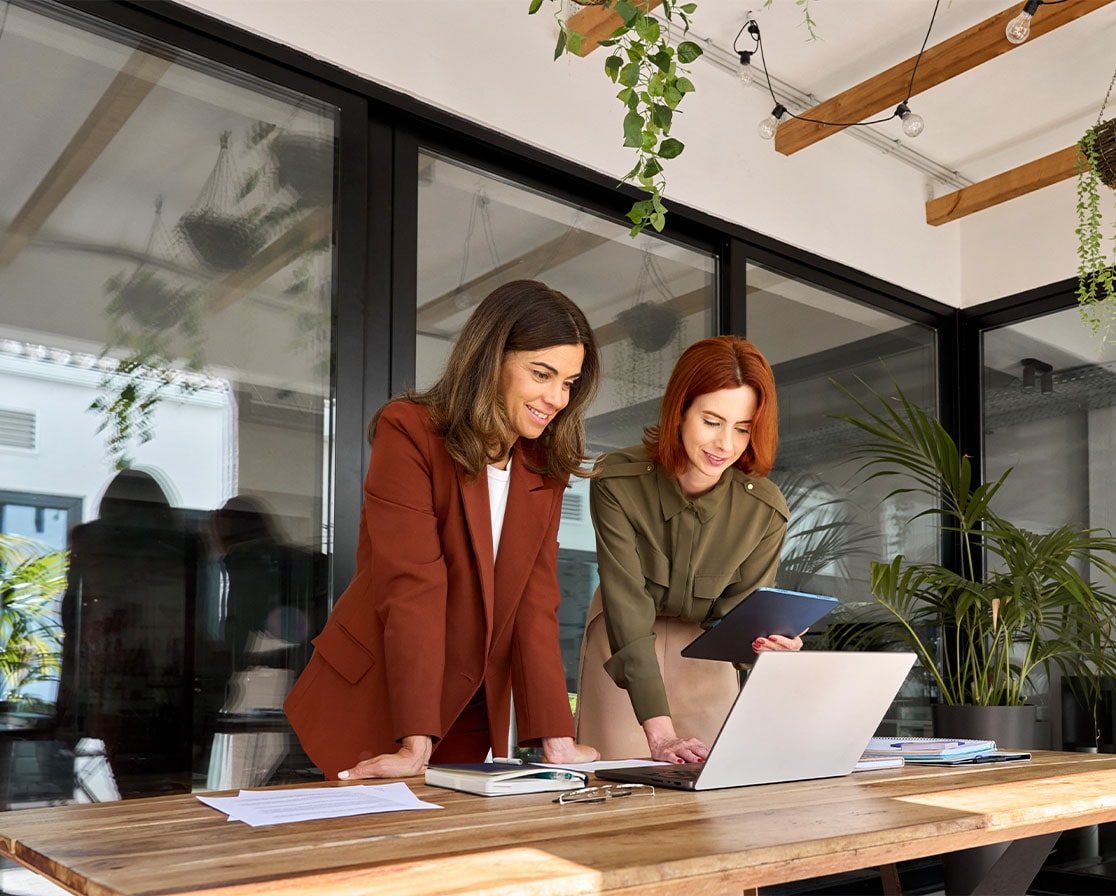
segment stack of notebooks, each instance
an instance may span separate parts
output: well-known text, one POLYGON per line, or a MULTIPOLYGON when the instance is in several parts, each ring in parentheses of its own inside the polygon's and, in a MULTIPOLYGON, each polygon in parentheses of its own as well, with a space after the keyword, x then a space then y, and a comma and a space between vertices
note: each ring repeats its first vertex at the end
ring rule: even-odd
POLYGON ((501 763, 449 764, 427 766, 425 774, 425 784, 487 796, 492 796, 573 790, 585 787, 588 782, 588 775, 580 771, 568 770, 539 765, 501 763))
POLYGON ((961 765, 1011 761, 1023 761, 1031 759, 1030 752, 1000 751, 993 740, 953 738, 875 737, 869 741, 862 758, 865 767, 880 767, 879 763, 892 759, 896 764, 961 765))

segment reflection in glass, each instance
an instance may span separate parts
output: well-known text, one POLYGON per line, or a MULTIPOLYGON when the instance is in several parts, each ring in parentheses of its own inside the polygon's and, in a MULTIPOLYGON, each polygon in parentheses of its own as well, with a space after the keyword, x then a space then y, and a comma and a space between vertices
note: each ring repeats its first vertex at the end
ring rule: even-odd
MULTIPOLYGON (((65 510, 64 532, 43 515, 44 532, 70 549, 71 571, 63 614, 66 630, 58 706, 50 688, 37 692, 44 730, 73 747, 80 738, 103 745, 123 796, 206 785, 214 743, 279 732, 287 762, 297 765, 271 691, 257 705, 229 699, 231 678, 253 664, 286 672, 303 660, 327 590, 330 510, 332 233, 336 109, 54 4, 25 0, 5 7, 0 79, 23 87, 0 95, 0 151, 7 175, 0 183, 0 481, 0 494, 13 495, 3 519, 5 533, 38 524, 13 507, 65 510), (259 555, 281 613, 231 616, 230 552, 215 541, 210 516, 238 497, 266 504, 279 537, 259 555), (258 622, 262 634, 284 642, 275 655, 244 647, 258 622), (141 504, 127 503, 141 482, 150 487, 141 504)), ((222 786, 263 782, 247 748, 224 765, 222 786)))
MULTIPOLYGON (((537 279, 566 294, 585 311, 602 350, 602 388, 586 420, 590 452, 598 453, 639 443, 643 427, 657 421, 659 401, 676 358, 689 343, 713 334, 716 292, 714 256, 644 233, 632 240, 628 228, 458 162, 423 151, 419 160, 416 382, 421 389, 440 373, 453 340, 474 306, 497 286, 512 279, 537 279)), ((575 688, 581 640, 589 601, 597 585, 594 536, 588 509, 588 482, 576 479, 564 498, 560 533, 559 574, 563 597, 560 619, 563 654, 570 690, 575 688)))

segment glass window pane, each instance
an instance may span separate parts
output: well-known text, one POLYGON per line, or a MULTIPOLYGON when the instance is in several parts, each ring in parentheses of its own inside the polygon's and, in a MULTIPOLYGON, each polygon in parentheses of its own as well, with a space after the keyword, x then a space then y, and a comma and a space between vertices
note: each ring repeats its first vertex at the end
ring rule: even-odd
MULTIPOLYGON (((14 692, 62 739, 103 743, 122 796, 264 783, 280 764, 299 765, 279 708, 289 678, 304 664, 327 600, 330 539, 332 233, 336 108, 50 3, 6 7, 0 80, 22 87, 0 95, 0 151, 6 174, 0 186, 0 490, 28 494, 28 508, 46 496, 72 501, 69 583, 62 609, 65 637, 57 702, 14 692)), ((4 514, 4 544, 26 529, 17 514, 4 514)))
MULTIPOLYGON (((420 157, 416 378, 419 389, 429 385, 440 373, 454 339, 475 305, 497 286, 513 279, 537 279, 566 294, 584 310, 602 349, 602 388, 586 419, 589 448, 594 454, 639 443, 643 427, 656 422, 659 402, 675 360, 687 345, 714 332, 715 256, 644 233, 632 240, 626 227, 459 162, 425 152, 420 157)), ((594 533, 588 512, 588 481, 576 480, 564 496, 559 571, 563 599, 560 617, 563 655, 569 688, 574 691, 585 614, 597 583, 594 533)))
MULTIPOLYGON (((935 331, 762 266, 748 265, 747 336, 765 353, 775 372, 780 414, 780 443, 772 478, 785 493, 792 514, 776 583, 781 587, 836 596, 846 604, 870 604, 870 563, 903 554, 912 559, 937 560, 940 551, 938 535, 928 522, 913 519, 925 505, 917 497, 900 496, 883 500, 894 484, 857 477, 858 463, 850 462, 845 451, 859 440, 858 430, 833 418, 841 414, 863 415, 835 383, 866 399, 866 387, 887 395, 898 385, 909 398, 934 413, 937 406, 935 331)), ((882 734, 929 735, 928 693, 901 694, 881 729, 882 734)), ((812 635, 819 635, 825 625, 813 628, 812 635)))

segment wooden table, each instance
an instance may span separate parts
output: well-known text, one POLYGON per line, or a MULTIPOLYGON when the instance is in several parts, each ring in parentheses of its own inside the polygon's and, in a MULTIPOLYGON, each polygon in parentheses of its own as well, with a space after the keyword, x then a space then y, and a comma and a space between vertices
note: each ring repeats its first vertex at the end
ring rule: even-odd
POLYGON ((979 845, 1041 835, 1116 819, 1116 754, 1036 753, 1033 762, 952 769, 916 767, 861 772, 842 778, 742 788, 693 794, 658 790, 653 798, 628 798, 593 804, 554 805, 551 794, 482 798, 408 782, 420 797, 444 805, 444 810, 393 813, 253 828, 240 824, 186 795, 0 813, 0 852, 77 893, 91 896, 169 894, 244 896, 251 894, 396 894, 410 896, 461 894, 718 894, 912 859, 979 845))

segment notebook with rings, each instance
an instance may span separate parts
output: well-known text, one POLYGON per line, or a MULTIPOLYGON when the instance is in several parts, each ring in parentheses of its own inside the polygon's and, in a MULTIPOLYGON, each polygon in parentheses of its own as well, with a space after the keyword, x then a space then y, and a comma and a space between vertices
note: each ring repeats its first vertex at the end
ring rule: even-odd
POLYGON ((686 790, 705 790, 841 776, 851 774, 904 682, 916 656, 908 652, 797 651, 760 653, 704 761, 700 763, 593 769, 596 778, 686 790))

